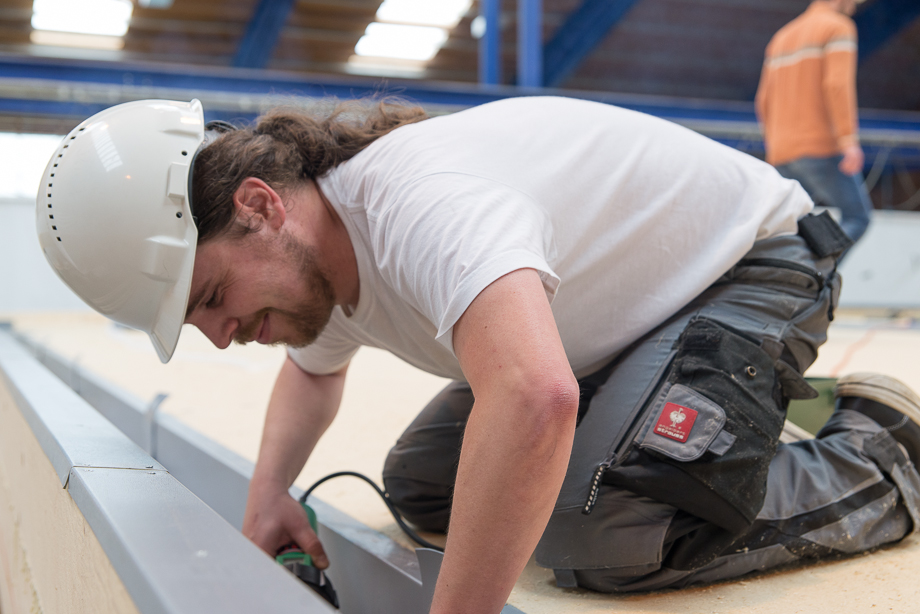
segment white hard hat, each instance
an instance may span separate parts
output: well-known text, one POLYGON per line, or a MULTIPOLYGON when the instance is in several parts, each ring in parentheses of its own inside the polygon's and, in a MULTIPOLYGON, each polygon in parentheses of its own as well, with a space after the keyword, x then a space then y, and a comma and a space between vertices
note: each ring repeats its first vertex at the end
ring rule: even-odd
POLYGON ((206 134, 200 101, 182 102, 159 100, 144 100, 117 105, 88 118, 65 137, 46 168, 38 194, 36 216, 39 241, 46 258, 62 280, 89 305, 116 322, 147 332, 162 362, 167 362, 174 352, 186 312, 198 235, 190 207, 190 172, 192 161, 206 134))

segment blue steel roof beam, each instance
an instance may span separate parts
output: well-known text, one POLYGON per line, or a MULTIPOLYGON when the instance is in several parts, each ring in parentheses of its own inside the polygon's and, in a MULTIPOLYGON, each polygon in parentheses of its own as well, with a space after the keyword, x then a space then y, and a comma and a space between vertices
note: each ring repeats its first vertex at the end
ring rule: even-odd
POLYGON ((543 47, 542 42, 543 14, 542 0, 518 0, 518 14, 517 75, 518 85, 525 87, 540 87, 544 85, 543 78, 543 47))
POLYGON ((565 81, 584 59, 606 36, 613 27, 631 10, 638 0, 585 0, 579 8, 572 12, 566 21, 558 30, 551 41, 546 44, 544 54, 544 85, 548 87, 556 87, 565 81))
POLYGON ((500 21, 501 9, 501 0, 480 0, 480 16, 485 20, 485 30, 479 42, 479 62, 478 71, 480 84, 501 84, 501 25, 500 21))
MULTIPOLYGON (((86 117, 117 102, 152 97, 221 97, 220 104, 209 104, 212 110, 243 115, 257 112, 262 96, 334 97, 349 99, 384 92, 395 92, 420 104, 455 110, 509 97, 531 94, 529 90, 501 85, 485 88, 471 84, 402 80, 384 81, 373 79, 311 75, 273 71, 254 71, 225 68, 178 67, 148 64, 115 63, 0 55, 0 113, 21 115, 86 117)), ((748 124, 756 131, 756 120, 752 102, 704 100, 592 91, 546 90, 545 94, 560 95, 608 103, 674 120, 708 120, 733 125, 748 124)), ((860 128, 915 133, 920 132, 920 113, 861 109, 860 128)))
POLYGON ((855 15, 854 20, 857 26, 859 41, 858 57, 860 62, 866 59, 886 44, 890 39, 920 16, 920 3, 916 0, 877 0, 855 15))
POLYGON ((293 8, 295 0, 260 0, 241 40, 233 61, 233 66, 249 68, 264 68, 273 54, 283 28, 293 8))

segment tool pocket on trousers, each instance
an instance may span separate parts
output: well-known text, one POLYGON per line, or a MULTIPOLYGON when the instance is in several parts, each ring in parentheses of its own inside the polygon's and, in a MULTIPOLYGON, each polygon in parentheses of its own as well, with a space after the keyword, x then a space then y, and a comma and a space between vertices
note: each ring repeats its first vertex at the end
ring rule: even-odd
POLYGON ((713 320, 699 317, 692 320, 678 340, 674 359, 658 391, 649 402, 634 437, 602 479, 603 483, 626 489, 671 505, 733 532, 741 533, 754 521, 764 502, 769 465, 774 455, 785 417, 785 403, 772 358, 754 341, 713 320))

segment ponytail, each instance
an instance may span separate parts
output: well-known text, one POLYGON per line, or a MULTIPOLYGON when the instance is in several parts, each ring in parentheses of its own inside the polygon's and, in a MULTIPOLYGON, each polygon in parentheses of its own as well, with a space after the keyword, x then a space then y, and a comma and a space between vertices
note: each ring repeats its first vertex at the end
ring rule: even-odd
MULTIPOLYGON (((235 216, 233 196, 244 179, 251 177, 260 178, 277 191, 285 192, 324 175, 336 166, 350 159, 377 139, 399 127, 426 119, 426 113, 420 108, 382 101, 371 107, 356 101, 337 104, 327 113, 310 113, 294 108, 277 108, 259 118, 254 126, 225 132, 201 150, 194 161, 192 194, 192 209, 197 220, 199 244, 221 235, 230 228, 235 216)), ((242 233, 249 231, 242 226, 242 233)))

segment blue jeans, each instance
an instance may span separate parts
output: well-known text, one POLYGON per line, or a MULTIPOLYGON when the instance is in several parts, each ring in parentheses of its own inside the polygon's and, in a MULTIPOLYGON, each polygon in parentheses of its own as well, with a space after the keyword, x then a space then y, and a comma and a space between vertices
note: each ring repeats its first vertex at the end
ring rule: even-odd
POLYGON ((850 176, 843 174, 837 167, 843 157, 838 155, 825 158, 801 158, 775 168, 784 177, 798 181, 817 205, 838 208, 841 214, 840 226, 849 237, 855 242, 864 234, 869 224, 872 204, 860 173, 850 176))

